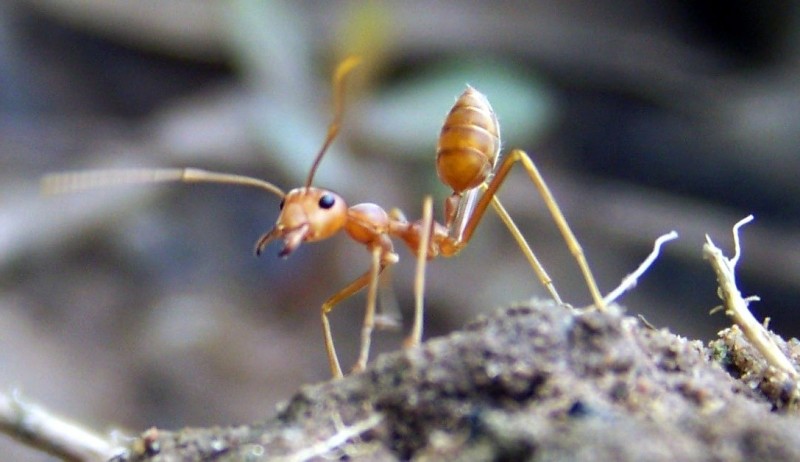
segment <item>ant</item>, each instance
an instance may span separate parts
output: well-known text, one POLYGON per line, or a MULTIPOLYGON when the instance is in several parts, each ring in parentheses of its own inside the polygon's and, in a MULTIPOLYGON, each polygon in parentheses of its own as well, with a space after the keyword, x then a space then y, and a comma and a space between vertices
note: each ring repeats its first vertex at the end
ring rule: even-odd
POLYGON ((388 212, 373 203, 363 203, 348 207, 345 201, 333 191, 312 186, 315 173, 327 150, 339 133, 344 111, 343 99, 345 78, 360 61, 358 57, 348 57, 338 65, 332 77, 334 115, 323 144, 312 165, 304 185, 286 192, 269 182, 251 177, 189 168, 182 169, 101 170, 58 173, 44 176, 43 185, 46 192, 61 193, 119 184, 169 182, 233 184, 260 188, 281 197, 280 213, 274 227, 259 238, 254 251, 259 256, 273 240, 284 241, 278 256, 286 258, 303 243, 321 241, 344 231, 352 239, 366 247, 371 256, 370 269, 323 302, 321 310, 324 338, 330 369, 335 379, 344 376, 335 350, 328 317, 334 306, 368 286, 366 311, 361 334, 361 348, 353 372, 366 368, 375 316, 377 288, 380 274, 399 260, 392 243, 392 237, 401 239, 417 258, 415 285, 415 311, 411 331, 403 344, 407 348, 421 343, 425 263, 433 258, 455 256, 467 245, 488 207, 492 205, 515 239, 541 282, 559 305, 564 305, 551 279, 496 196, 497 191, 515 164, 520 163, 543 198, 570 251, 579 265, 597 309, 605 310, 605 303, 598 289, 582 249, 536 166, 524 151, 515 149, 500 161, 500 136, 497 118, 486 97, 470 86, 462 93, 445 119, 438 142, 436 164, 439 178, 454 191, 444 202, 444 223, 432 220, 432 197, 424 197, 422 219, 410 222, 397 209, 388 212))

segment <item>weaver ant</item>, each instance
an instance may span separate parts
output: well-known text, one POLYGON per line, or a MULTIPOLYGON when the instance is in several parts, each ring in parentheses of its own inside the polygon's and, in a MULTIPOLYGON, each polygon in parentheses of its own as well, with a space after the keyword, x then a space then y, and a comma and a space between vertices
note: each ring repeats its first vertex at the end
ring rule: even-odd
POLYGON ((380 274, 400 259, 394 251, 392 237, 401 239, 417 258, 415 289, 415 312, 411 331, 404 343, 407 347, 419 345, 422 335, 424 278, 426 261, 434 258, 455 256, 467 245, 490 204, 495 209, 517 242, 539 279, 557 303, 563 304, 551 280, 522 235, 496 196, 497 191, 515 164, 520 163, 542 197, 582 272, 597 308, 605 310, 605 304, 581 248, 538 170, 526 153, 516 148, 500 161, 500 138, 498 121, 486 97, 468 85, 445 119, 437 146, 436 164, 439 178, 454 191, 445 201, 443 224, 432 219, 432 197, 424 197, 422 219, 410 222, 398 211, 387 212, 376 204, 363 203, 348 207, 342 197, 329 190, 312 186, 315 173, 322 159, 339 132, 344 112, 344 79, 360 60, 351 56, 339 64, 332 78, 334 115, 323 144, 312 165, 304 185, 286 192, 269 182, 251 177, 189 168, 182 169, 95 170, 52 174, 42 179, 46 191, 59 193, 117 184, 170 182, 235 184, 260 188, 281 197, 281 211, 273 228, 258 239, 254 251, 259 255, 273 240, 283 240, 280 257, 287 257, 303 243, 321 241, 344 231, 354 240, 367 248, 371 255, 371 268, 324 302, 321 310, 324 338, 329 364, 334 378, 343 376, 333 341, 328 316, 336 305, 368 286, 367 302, 359 356, 353 370, 360 371, 366 366, 375 319, 377 287, 380 274))

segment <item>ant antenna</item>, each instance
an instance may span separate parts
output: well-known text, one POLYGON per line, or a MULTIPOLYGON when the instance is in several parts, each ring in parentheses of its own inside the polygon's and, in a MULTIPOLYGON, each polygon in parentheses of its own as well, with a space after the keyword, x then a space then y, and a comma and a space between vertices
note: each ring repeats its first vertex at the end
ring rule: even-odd
POLYGON ((48 195, 53 195, 107 187, 117 185, 126 185, 152 183, 178 182, 189 183, 212 183, 241 185, 255 187, 269 192, 282 198, 286 195, 280 188, 264 180, 240 175, 222 173, 192 168, 178 169, 160 169, 143 168, 139 169, 111 169, 80 171, 50 174, 43 177, 41 184, 43 192, 48 195))
POLYGON ((336 137, 338 135, 344 112, 344 79, 361 61, 360 56, 349 56, 338 65, 332 79, 334 117, 328 128, 325 140, 311 167, 305 186, 306 188, 310 187, 315 173, 325 153, 336 137))

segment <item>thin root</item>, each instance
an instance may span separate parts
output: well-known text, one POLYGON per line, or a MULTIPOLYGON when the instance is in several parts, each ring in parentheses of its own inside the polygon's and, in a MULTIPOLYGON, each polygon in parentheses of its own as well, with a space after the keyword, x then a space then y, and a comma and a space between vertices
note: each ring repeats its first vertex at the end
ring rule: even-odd
POLYGON ((634 272, 625 277, 617 288, 604 297, 603 301, 607 305, 614 302, 625 292, 633 288, 637 284, 638 280, 649 268, 660 254, 660 250, 663 244, 667 242, 678 238, 677 232, 673 230, 669 233, 663 235, 656 239, 653 250, 634 272))

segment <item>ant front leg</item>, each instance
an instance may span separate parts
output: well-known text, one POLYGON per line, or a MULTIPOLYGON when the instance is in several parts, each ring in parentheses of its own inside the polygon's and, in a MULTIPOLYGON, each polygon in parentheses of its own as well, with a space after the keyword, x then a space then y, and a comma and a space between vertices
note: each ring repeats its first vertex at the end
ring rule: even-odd
POLYGON ((368 285, 367 304, 361 335, 361 345, 359 357, 352 370, 356 372, 363 370, 367 363, 371 340, 371 334, 374 327, 378 277, 387 266, 397 261, 397 255, 378 244, 370 247, 370 251, 372 256, 370 269, 353 281, 347 286, 332 296, 323 303, 321 311, 324 338, 329 364, 334 378, 342 378, 343 374, 334 345, 328 315, 336 305, 353 295, 368 285))
POLYGON ((541 195, 566 243, 581 270, 594 302, 594 306, 600 310, 605 310, 606 306, 602 296, 598 288, 581 246, 568 224, 556 201, 537 168, 531 159, 524 151, 516 149, 503 159, 489 183, 484 186, 485 190, 464 227, 462 238, 464 245, 469 240, 491 201, 496 210, 525 252, 526 247, 530 254, 529 259, 543 284, 548 287, 552 287, 552 282, 536 259, 526 242, 498 200, 495 195, 515 163, 520 162, 531 180, 541 195), (541 273, 536 267, 541 268, 541 273), (537 262, 534 266, 533 261, 537 262))
POLYGON ((375 324, 377 289, 380 275, 386 266, 380 264, 382 249, 378 246, 371 248, 372 262, 369 273, 369 283, 367 295, 367 303, 362 327, 361 338, 361 346, 359 356, 355 364, 352 369, 353 372, 359 372, 364 370, 366 366, 371 345, 371 337, 375 324))

